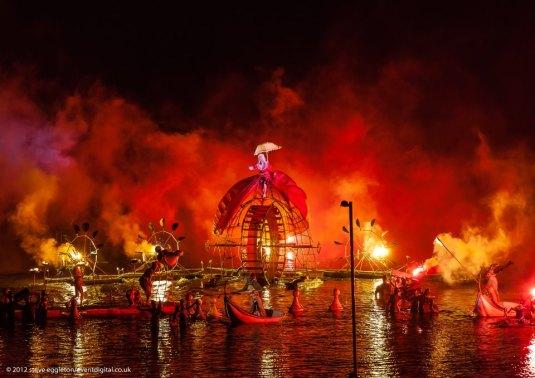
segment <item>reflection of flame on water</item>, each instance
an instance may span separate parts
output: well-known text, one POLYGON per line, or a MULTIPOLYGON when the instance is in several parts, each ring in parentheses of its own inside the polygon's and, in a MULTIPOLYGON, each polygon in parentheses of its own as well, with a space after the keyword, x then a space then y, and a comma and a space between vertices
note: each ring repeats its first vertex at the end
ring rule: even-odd
POLYGON ((152 291, 151 300, 164 302, 166 300, 169 289, 171 288, 172 282, 167 280, 159 280, 157 281, 153 281, 152 286, 152 291))
POLYGON ((530 343, 531 344, 527 346, 528 351, 526 364, 529 370, 529 376, 534 376, 535 374, 535 338, 533 338, 530 343))

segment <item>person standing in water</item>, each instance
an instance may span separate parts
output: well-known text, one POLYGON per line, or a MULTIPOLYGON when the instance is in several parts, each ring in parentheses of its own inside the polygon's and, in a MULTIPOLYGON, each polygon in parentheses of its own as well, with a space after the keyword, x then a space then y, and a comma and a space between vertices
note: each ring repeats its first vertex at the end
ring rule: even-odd
POLYGON ((375 299, 377 299, 381 301, 385 304, 389 303, 388 302, 393 289, 392 285, 388 282, 387 275, 383 275, 382 279, 382 283, 376 287, 375 292, 375 299))

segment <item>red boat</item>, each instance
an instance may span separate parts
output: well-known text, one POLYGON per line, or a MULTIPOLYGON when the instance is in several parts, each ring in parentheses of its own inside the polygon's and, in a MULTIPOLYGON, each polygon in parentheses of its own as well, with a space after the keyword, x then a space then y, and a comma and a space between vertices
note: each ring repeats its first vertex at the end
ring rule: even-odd
POLYGON ((280 322, 285 317, 281 312, 273 311, 271 315, 265 316, 260 316, 247 311, 241 307, 231 301, 231 299, 227 296, 224 297, 225 308, 227 315, 231 321, 232 324, 271 324, 280 322))
MULTIPOLYGON (((132 306, 130 307, 80 307, 79 312, 82 318, 116 318, 120 317, 125 318, 150 318, 152 315, 152 311, 150 306, 132 306)), ((52 308, 47 311, 47 319, 60 318, 69 318, 70 315, 67 309, 61 308, 52 308)), ((162 314, 172 314, 175 307, 174 303, 167 302, 162 305, 162 314)), ((17 310, 15 314, 16 318, 21 319, 22 317, 22 310, 17 310)))
POLYGON ((502 308, 497 307, 492 301, 488 295, 484 294, 479 290, 474 311, 475 314, 480 317, 514 317, 517 313, 513 310, 520 305, 514 302, 500 302, 500 306, 502 306, 502 308), (506 311, 503 310, 506 309, 506 311))

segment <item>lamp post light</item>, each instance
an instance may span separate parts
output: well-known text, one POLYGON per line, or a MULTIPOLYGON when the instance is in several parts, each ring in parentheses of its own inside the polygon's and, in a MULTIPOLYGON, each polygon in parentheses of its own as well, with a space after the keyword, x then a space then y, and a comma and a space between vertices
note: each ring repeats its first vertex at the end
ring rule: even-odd
POLYGON ((354 254, 353 227, 353 210, 352 201, 343 200, 340 204, 341 207, 347 207, 349 210, 349 225, 350 247, 350 257, 351 279, 351 299, 352 321, 352 342, 353 364, 353 376, 357 378, 357 365, 356 342, 356 315, 355 292, 355 277, 354 254))

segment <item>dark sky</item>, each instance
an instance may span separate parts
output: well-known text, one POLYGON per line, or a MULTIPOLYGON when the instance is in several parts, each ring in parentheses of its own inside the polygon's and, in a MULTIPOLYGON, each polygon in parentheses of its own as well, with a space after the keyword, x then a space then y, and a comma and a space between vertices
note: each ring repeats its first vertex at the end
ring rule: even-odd
POLYGON ((431 63, 441 61, 445 77, 437 86, 453 86, 446 76, 461 71, 469 73, 483 106, 502 108, 511 122, 508 131, 496 126, 496 140, 507 140, 510 133, 532 135, 531 126, 535 117, 530 94, 535 77, 535 28, 533 7, 527 2, 482 2, 478 4, 413 2, 393 5, 389 2, 356 2, 351 5, 338 5, 334 2, 252 2, 236 3, 188 2, 184 4, 134 5, 128 2, 2 2, 0 6, 0 59, 4 70, 19 66, 30 66, 40 79, 48 79, 62 89, 72 90, 98 80, 145 107, 166 128, 166 104, 188 116, 196 116, 204 100, 221 78, 234 74, 244 77, 252 87, 265 78, 261 73, 282 66, 286 72, 285 79, 289 84, 299 81, 316 67, 344 57, 363 85, 372 84, 385 65, 398 59, 414 58, 431 63))

